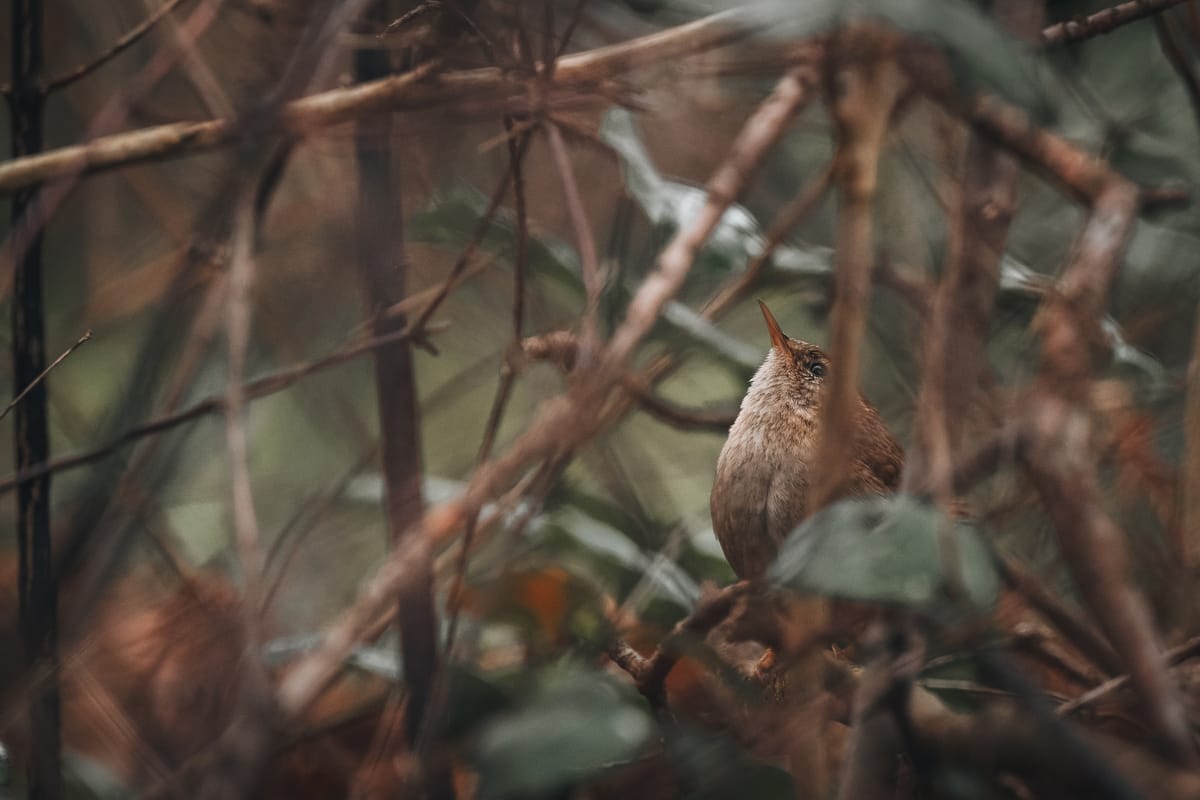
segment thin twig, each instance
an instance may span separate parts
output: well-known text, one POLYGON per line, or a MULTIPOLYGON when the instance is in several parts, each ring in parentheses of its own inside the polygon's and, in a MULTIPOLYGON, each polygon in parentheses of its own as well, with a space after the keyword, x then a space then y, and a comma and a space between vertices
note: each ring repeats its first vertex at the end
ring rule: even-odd
POLYGON ((612 661, 625 670, 633 677, 638 689, 654 708, 662 708, 666 701, 665 680, 683 653, 681 648, 687 641, 702 638, 718 625, 725 621, 752 589, 750 582, 742 581, 725 587, 709 597, 702 599, 688 616, 676 624, 673 630, 658 646, 650 657, 642 657, 621 639, 615 639, 609 648, 608 654, 612 661))
POLYGON ((59 356, 48 366, 8 404, 0 414, 1 420, 37 385, 56 367, 70 355, 78 347, 92 338, 92 331, 89 329, 73 344, 59 356))
POLYGON ((244 193, 233 234, 226 322, 228 345, 228 388, 224 399, 225 435, 229 460, 235 544, 244 578, 246 622, 251 647, 257 650, 261 644, 261 630, 259 610, 262 606, 264 561, 249 469, 249 447, 245 424, 246 393, 244 379, 246 356, 250 340, 252 315, 251 298, 255 270, 253 249, 255 239, 254 188, 255 182, 244 193))
MULTIPOLYGON (((510 350, 519 346, 524 325, 525 283, 528 242, 527 216, 524 175, 522 164, 532 133, 521 133, 519 140, 513 137, 515 126, 512 119, 505 118, 504 122, 509 159, 509 167, 507 176, 511 177, 517 221, 512 304, 512 336, 510 350)), ((455 642, 462 606, 460 600, 476 530, 479 524, 479 515, 475 514, 470 518, 464 530, 454 578, 449 594, 450 604, 444 650, 448 656, 455 642)), ((511 358, 506 357, 501 367, 499 383, 491 405, 482 440, 476 456, 476 467, 486 462, 492 456, 492 449, 516 379, 516 371, 511 358)))
MULTIPOLYGON (((1131 677, 1127 674, 1122 674, 1114 677, 1096 686, 1092 689, 1060 705, 1055 711, 1060 715, 1065 716, 1091 705, 1129 683, 1131 677)), ((1200 636, 1168 650, 1164 654, 1165 660, 1169 666, 1176 666, 1200 654, 1200 636)))
POLYGON ((775 251, 808 215, 825 194, 832 182, 834 166, 831 162, 808 178, 795 195, 773 218, 765 231, 762 249, 748 261, 745 270, 722 286, 718 292, 701 308, 701 314, 707 318, 717 316, 746 296, 749 287, 757 281, 764 268, 768 265, 775 251))
POLYGON ((1131 0, 1086 16, 1069 20, 1046 27, 1041 34, 1042 43, 1048 45, 1057 45, 1081 41, 1111 32, 1124 25, 1161 12, 1185 1, 1183 0, 1131 0))
MULTIPOLYGON (((139 24, 122 36, 107 50, 96 57, 91 61, 80 65, 60 75, 44 80, 42 84, 42 91, 48 94, 58 90, 85 77, 101 67, 133 45, 147 33, 161 20, 182 4, 186 0, 167 0, 139 24)), ((0 92, 5 92, 7 87, 0 92)))
MULTIPOLYGON (((470 99, 524 96, 526 84, 495 67, 449 73, 430 79, 437 65, 430 61, 404 74, 316 94, 285 105, 281 114, 281 133, 298 136, 383 110, 420 109, 470 99)), ((85 144, 66 147, 0 163, 0 194, 78 172, 90 173, 129 164, 181 156, 215 149, 250 131, 236 120, 221 119, 198 122, 175 123, 102 137, 85 144)), ((722 13, 626 42, 564 57, 557 62, 553 88, 575 94, 598 82, 644 66, 723 46, 749 35, 753 30, 738 13, 722 13)))
MULTIPOLYGON (((44 475, 70 469, 97 461, 142 438, 174 427, 197 418, 222 411, 226 401, 226 395, 221 393, 209 396, 179 411, 163 414, 128 430, 107 443, 91 450, 43 463, 18 472, 0 481, 0 494, 10 491, 20 484, 44 475)), ((400 341, 411 340, 434 330, 432 327, 424 333, 408 329, 384 336, 376 337, 348 346, 322 358, 300 364, 262 376, 245 383, 245 399, 253 400, 278 392, 313 374, 356 358, 375 349, 400 341)))
POLYGON ((751 173, 760 165, 789 122, 811 96, 810 85, 802 72, 793 71, 781 80, 776 92, 748 119, 729 156, 709 182, 709 195, 703 209, 678 233, 660 257, 657 268, 643 282, 632 299, 626 315, 599 359, 598 369, 582 374, 566 393, 542 402, 526 430, 505 453, 476 469, 462 494, 454 499, 431 508, 377 572, 361 586, 356 601, 328 629, 323 643, 287 673, 278 689, 278 703, 285 713, 293 716, 309 706, 318 691, 330 681, 370 620, 395 596, 396 589, 410 579, 408 561, 421 550, 441 543, 458 530, 487 502, 505 490, 533 462, 559 463, 579 444, 594 435, 615 417, 604 412, 615 384, 612 376, 624 370, 641 340, 649 333, 665 304, 680 291, 696 255, 730 204, 741 194, 751 173))
POLYGON ((552 122, 548 122, 544 127, 561 183, 564 200, 579 254, 586 300, 582 321, 584 356, 589 357, 590 351, 598 341, 597 317, 604 280, 598 260, 594 236, 581 197, 573 166, 559 127, 552 122))
POLYGON ((994 561, 1006 584, 1024 598, 1027 603, 1066 637, 1077 650, 1107 674, 1114 674, 1121 671, 1121 661, 1101 635, 1072 611, 1030 571, 1014 558, 997 556, 994 561))
MULTIPOLYGON (((511 159, 503 176, 492 193, 488 205, 476 224, 471 237, 451 268, 446 280, 439 285, 431 300, 425 306, 417 316, 414 326, 418 330, 425 325, 440 306, 454 287, 490 229, 494 218, 514 176, 515 167, 511 159)), ((523 137, 517 147, 519 157, 523 158, 529 144, 529 136, 523 137)), ((388 309, 388 313, 392 313, 392 309, 388 309)))

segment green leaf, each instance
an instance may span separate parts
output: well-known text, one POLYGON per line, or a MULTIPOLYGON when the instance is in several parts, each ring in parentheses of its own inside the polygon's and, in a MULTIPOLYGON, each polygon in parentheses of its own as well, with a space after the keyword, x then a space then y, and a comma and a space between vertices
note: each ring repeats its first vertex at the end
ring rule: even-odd
POLYGON ((768 575, 772 582, 797 590, 846 599, 899 604, 934 613, 960 604, 976 610, 992 605, 1001 586, 988 548, 971 524, 948 519, 928 503, 907 495, 884 497, 856 498, 835 503, 807 520, 789 536, 768 575), (954 575, 947 576, 946 563, 953 565, 954 575))
POLYGON ((622 531, 577 506, 565 506, 554 511, 549 517, 551 524, 568 534, 588 552, 604 560, 618 565, 649 581, 656 594, 684 609, 691 609, 699 597, 699 588, 693 579, 671 560, 646 553, 622 531))
MULTIPOLYGON (((626 187, 652 223, 674 230, 695 217, 706 201, 707 194, 703 189, 667 179, 655 167, 637 129, 632 113, 618 107, 608 111, 600 128, 600 137, 618 153, 626 187)), ((757 220, 745 207, 733 203, 724 214, 709 239, 705 252, 727 263, 742 263, 748 257, 761 252, 764 242, 757 220)))
POLYGON ((483 728, 476 749, 476 764, 479 774, 479 798, 532 797, 574 785, 613 765, 632 759, 651 734, 652 720, 640 704, 604 673, 592 669, 558 668, 542 676, 541 684, 523 707, 511 713, 500 715, 483 728))

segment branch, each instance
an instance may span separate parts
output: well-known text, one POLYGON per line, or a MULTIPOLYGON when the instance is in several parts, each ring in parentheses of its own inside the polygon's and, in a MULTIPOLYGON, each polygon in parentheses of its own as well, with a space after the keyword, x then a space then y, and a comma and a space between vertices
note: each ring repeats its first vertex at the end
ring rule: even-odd
POLYGON ((1197 763, 1187 716, 1161 661, 1159 640, 1148 605, 1131 582, 1124 535, 1105 510, 1090 445, 1092 440, 1088 401, 1093 352, 1091 337, 1136 219, 1138 193, 1135 185, 1114 176, 1096 196, 1090 219, 1080 237, 1073 260, 1065 270, 1057 292, 1051 294, 1036 320, 1043 342, 1043 362, 1027 413, 1027 445, 1020 454, 1057 531, 1061 550, 1085 604, 1108 637, 1130 675, 1161 746, 1183 765, 1197 763))
POLYGON ((853 449, 844 445, 853 440, 859 403, 858 365, 875 255, 873 212, 880 154, 897 104, 909 88, 908 77, 897 62, 902 37, 879 28, 865 26, 841 30, 829 44, 828 80, 830 85, 831 109, 837 133, 835 176, 839 191, 834 295, 831 316, 831 357, 838 366, 833 372, 821 410, 821 435, 816 456, 818 475, 810 487, 807 509, 811 513, 837 497, 850 470, 853 449))
POLYGON ((752 588, 749 582, 741 581, 725 587, 711 596, 701 600, 689 615, 675 625, 672 631, 659 645, 649 658, 644 658, 621 640, 614 640, 609 649, 610 659, 632 676, 642 696, 646 697, 652 708, 662 709, 666 702, 665 680, 682 655, 682 646, 689 641, 702 638, 727 619, 752 588))
POLYGON ((364 583, 355 602, 329 628, 322 644, 294 667, 278 688, 279 704, 291 716, 305 709, 334 675, 368 624, 411 577, 408 562, 423 549, 435 547, 457 532, 481 507, 511 484, 527 466, 537 461, 555 461, 611 423, 616 415, 604 413, 615 381, 660 314, 663 306, 682 288, 695 256, 729 206, 734 202, 789 122, 811 96, 802 71, 794 70, 781 80, 773 93, 746 122, 729 155, 710 181, 707 202, 687 227, 678 232, 633 297, 625 317, 599 359, 598 367, 579 376, 565 394, 543 401, 526 430, 503 455, 477 467, 463 492, 456 498, 429 509, 374 576, 364 583))
POLYGON ((550 148, 561 182, 564 201, 575 237, 581 265, 586 300, 582 324, 585 351, 590 349, 596 344, 598 335, 596 316, 598 312, 604 282, 597 256, 595 241, 583 204, 574 170, 559 127, 553 122, 547 122, 545 128, 550 148))
POLYGON ((110 48, 89 62, 80 65, 65 73, 45 80, 42 85, 42 91, 48 94, 58 90, 85 77, 101 67, 134 44, 162 20, 186 0, 167 0, 143 21, 117 40, 110 48))
POLYGON ((228 387, 223 404, 226 442, 230 467, 230 480, 236 551, 243 574, 244 612, 250 646, 257 651, 262 645, 261 615, 265 564, 249 469, 249 447, 245 425, 246 390, 243 382, 252 321, 252 296, 255 268, 253 248, 256 236, 254 205, 255 180, 244 191, 234 223, 226 321, 228 352, 228 387))
POLYGON ((1132 0, 1103 10, 1090 15, 1069 20, 1046 27, 1041 34, 1041 41, 1047 45, 1058 45, 1077 42, 1109 33, 1121 26, 1159 13, 1185 1, 1183 0, 1132 0))
MULTIPOLYGON (((1057 713, 1064 716, 1069 715, 1092 704, 1128 684, 1130 676, 1126 674, 1114 677, 1058 707, 1057 713)), ((1169 666, 1176 666, 1200 654, 1200 638, 1194 638, 1169 650, 1164 655, 1166 662, 1169 666)))
POLYGON ((1060 631, 1082 654, 1109 675, 1121 672, 1121 661, 1106 641, 1089 625, 1067 607, 1029 570, 1013 558, 996 556, 995 562, 1003 579, 1008 586, 1022 596, 1031 607, 1060 631))
MULTIPOLYGON (((932 493, 943 506, 953 501, 953 475, 962 456, 963 433, 971 402, 988 364, 985 344, 1009 228, 1016 206, 1018 165, 1013 158, 992 148, 976 131, 968 140, 960 200, 952 213, 954 229, 948 248, 947 263, 924 333, 924 357, 914 430, 914 445, 907 454, 903 484, 905 490, 932 493)), ((992 4, 998 20, 1023 39, 1035 35, 1043 14, 1040 0, 1009 0, 992 4)))
MULTIPOLYGON (((436 64, 428 62, 404 74, 309 96, 284 106, 280 115, 281 134, 302 138, 314 131, 374 113, 428 108, 458 101, 525 95, 527 84, 494 67, 433 75, 436 64)), ((95 172, 120 166, 199 153, 217 148, 243 135, 255 135, 258 131, 231 118, 204 121, 173 123, 99 138, 85 144, 70 146, 12 160, 0 166, 0 194, 66 175, 95 172)), ((577 92, 635 69, 723 46, 749 35, 753 30, 738 13, 722 13, 626 42, 568 56, 557 61, 552 82, 545 91, 577 92)))
MULTIPOLYGON (((682 408, 656 395, 639 376, 626 372, 619 375, 620 384, 644 411, 666 423, 683 430, 697 429, 712 430, 725 433, 734 421, 737 411, 708 411, 682 408)), ((568 373, 575 368, 580 346, 577 336, 568 331, 554 331, 549 333, 525 338, 519 343, 522 355, 527 359, 551 362, 568 373)))
MULTIPOLYGON (((0 481, 0 495, 10 491, 22 484, 49 474, 74 468, 95 462, 140 439, 209 414, 221 412, 225 408, 226 395, 222 393, 210 396, 182 410, 161 415, 130 429, 107 443, 92 450, 30 466, 0 481)), ((405 329, 399 332, 369 339, 342 349, 322 358, 296 365, 249 381, 244 387, 247 400, 257 399, 285 389, 304 378, 358 357, 377 348, 397 342, 421 338, 424 334, 414 330, 405 329)))
POLYGON ((14 407, 48 376, 50 372, 69 356, 77 348, 92 338, 92 332, 89 328, 79 339, 60 355, 49 365, 28 385, 15 397, 8 404, 0 413, 0 419, 4 418, 14 407))

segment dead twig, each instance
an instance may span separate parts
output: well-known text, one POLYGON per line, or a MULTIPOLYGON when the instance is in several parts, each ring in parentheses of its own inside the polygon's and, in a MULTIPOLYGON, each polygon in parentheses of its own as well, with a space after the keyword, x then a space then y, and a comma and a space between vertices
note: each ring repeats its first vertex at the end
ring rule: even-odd
POLYGON ((1111 32, 1124 25, 1159 13, 1185 1, 1183 0, 1131 0, 1095 13, 1048 26, 1041 33, 1041 43, 1051 46, 1078 42, 1111 32))
MULTIPOLYGON (((385 110, 417 109, 469 100, 524 95, 525 84, 495 67, 444 74, 432 79, 438 64, 429 61, 404 74, 313 95, 285 105, 280 113, 280 133, 300 137, 326 127, 385 110)), ((215 149, 248 131, 237 120, 221 119, 198 122, 175 123, 97 138, 92 141, 0 163, 0 194, 79 172, 88 173, 146 161, 172 158, 215 149)), ((723 46, 748 35, 752 29, 735 13, 722 13, 630 41, 564 57, 556 64, 553 87, 574 93, 602 80, 648 65, 723 46)))
MULTIPOLYGON (((1101 699, 1111 694, 1129 683, 1131 677, 1127 674, 1122 674, 1107 680, 1075 698, 1061 704, 1056 710, 1059 715, 1066 716, 1094 704, 1101 699)), ((1176 666, 1195 657, 1200 654, 1200 636, 1166 651, 1164 655, 1166 661, 1169 666, 1176 666)))
MULTIPOLYGON (((63 88, 89 75, 119 55, 142 38, 146 34, 160 21, 173 11, 186 0, 167 0, 136 26, 117 39, 107 50, 95 57, 92 61, 81 64, 63 74, 45 79, 41 83, 41 92, 48 94, 63 88)), ((8 94, 11 90, 9 86, 0 87, 0 94, 8 94)))
POLYGON ((561 183, 565 204, 575 237, 579 254, 586 300, 582 323, 584 354, 586 358, 598 342, 597 315, 604 283, 597 255, 594 237, 583 204, 573 166, 559 127, 554 122, 548 122, 544 127, 561 183))
POLYGON ((650 657, 643 657, 620 639, 615 639, 610 646, 608 653, 612 661, 631 675, 641 693, 655 709, 664 708, 666 701, 665 680, 683 654, 682 647, 686 642, 701 639, 727 619, 753 588, 749 582, 743 581, 725 587, 699 602, 690 614, 674 626, 672 631, 658 646, 650 657))
MULTIPOLYGON (((206 415, 222 411, 226 402, 226 395, 222 393, 209 396, 179 411, 162 414, 130 429, 106 443, 91 450, 53 460, 21 470, 0 481, 0 494, 13 490, 18 485, 41 476, 74 468, 101 460, 116 451, 145 437, 177 426, 206 415)), ((325 357, 286 368, 247 382, 245 386, 245 400, 254 400, 280 391, 311 375, 346 362, 378 348, 397 342, 422 337, 435 329, 431 328, 424 333, 408 329, 383 336, 375 337, 345 347, 325 357)))
MULTIPOLYGON (((792 71, 781 80, 774 94, 749 118, 726 161, 715 171, 704 207, 664 250, 654 271, 641 284, 630 303, 627 314, 598 360, 598 368, 581 376, 565 394, 543 401, 527 428, 506 453, 476 468, 462 495, 428 510, 377 572, 361 586, 357 600, 328 628, 324 641, 283 679, 277 694, 280 707, 291 716, 303 710, 339 670, 340 665, 365 628, 397 590, 411 579, 409 561, 460 529, 481 507, 509 486, 530 463, 541 461, 557 462, 611 421, 616 416, 605 412, 615 380, 658 318, 662 308, 682 287, 696 255, 730 204, 738 197, 753 172, 809 97, 810 84, 802 71, 792 71)), ((558 64, 560 77, 566 58, 558 64)))
POLYGON ((1023 597, 1026 602, 1058 630, 1086 657, 1106 674, 1115 674, 1121 671, 1121 661, 1106 641, 1095 630, 1061 602, 1037 577, 1015 559, 1008 557, 996 557, 995 563, 1005 583, 1023 597))
POLYGON ((1183 765, 1198 761, 1185 711, 1161 661, 1159 640, 1149 608, 1129 578, 1125 537, 1105 510, 1090 448, 1089 380, 1094 354, 1089 333, 1098 320, 1136 218, 1138 194, 1135 185, 1111 175, 1093 200, 1091 217, 1080 237, 1073 260, 1062 274, 1058 291, 1050 294, 1036 321, 1043 340, 1043 363, 1026 413, 1027 435, 1020 456, 1054 524, 1063 554, 1085 604, 1114 647, 1143 702, 1149 722, 1162 748, 1183 765))
POLYGON ((69 356, 77 348, 92 338, 92 331, 89 329, 73 344, 62 353, 49 365, 29 384, 0 411, 0 419, 2 419, 31 391, 42 381, 47 377, 50 372, 69 356))
POLYGON ((831 318, 831 356, 839 368, 832 373, 820 421, 822 433, 817 451, 818 477, 809 488, 809 510, 819 510, 839 494, 851 464, 852 449, 843 444, 853 440, 859 406, 858 367, 875 253, 873 210, 880 155, 897 105, 909 89, 909 79, 898 60, 903 37, 880 28, 864 26, 840 30, 828 44, 827 89, 837 134, 837 151, 834 170, 839 193, 835 282, 831 318))

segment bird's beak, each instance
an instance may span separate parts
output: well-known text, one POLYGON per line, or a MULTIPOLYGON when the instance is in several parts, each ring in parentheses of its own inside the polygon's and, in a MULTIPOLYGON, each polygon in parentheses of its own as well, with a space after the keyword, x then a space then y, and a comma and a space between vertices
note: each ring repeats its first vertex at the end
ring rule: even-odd
POLYGON ((772 342, 774 348, 782 355, 788 352, 787 343, 787 338, 780 328, 779 324, 767 306, 760 300, 758 303, 764 317, 772 342))

